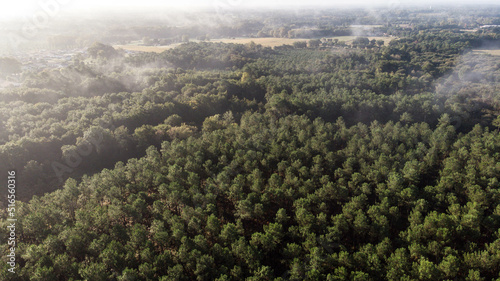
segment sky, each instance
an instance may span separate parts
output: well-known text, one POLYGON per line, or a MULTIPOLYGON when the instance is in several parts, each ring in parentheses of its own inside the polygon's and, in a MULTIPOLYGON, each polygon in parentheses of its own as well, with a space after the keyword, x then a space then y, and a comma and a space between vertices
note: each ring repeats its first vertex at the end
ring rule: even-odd
MULTIPOLYGON (((43 17, 42 12, 50 16, 66 11, 74 11, 79 9, 108 8, 114 8, 119 9, 123 7, 128 7, 132 8, 143 7, 168 6, 180 8, 207 7, 205 8, 216 7, 240 8, 257 7, 268 7, 273 8, 280 7, 322 5, 337 6, 346 6, 346 4, 353 6, 359 6, 363 7, 368 5, 389 6, 411 4, 432 5, 437 1, 427 0, 353 0, 348 1, 342 0, 280 0, 174 0, 123 0, 119 1, 105 0, 8 0, 4 1, 0 1, 0 19, 22 18, 29 19, 35 16, 43 17)), ((440 3, 445 4, 453 4, 457 3, 464 4, 492 4, 499 5, 499 0, 441 0, 440 3)))

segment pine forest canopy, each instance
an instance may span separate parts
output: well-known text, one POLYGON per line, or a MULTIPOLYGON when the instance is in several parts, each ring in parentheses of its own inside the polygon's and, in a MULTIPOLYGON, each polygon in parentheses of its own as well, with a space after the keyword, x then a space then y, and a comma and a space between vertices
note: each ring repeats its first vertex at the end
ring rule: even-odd
POLYGON ((164 25, 138 19, 130 29, 109 23, 94 33, 53 35, 46 61, 23 54, 0 56, 0 173, 16 169, 16 273, 10 273, 6 253, 10 252, 7 201, 3 194, 0 215, 1 280, 431 280, 500 280, 500 61, 497 52, 500 47, 500 16, 497 9, 445 10, 448 16, 419 9, 399 10, 395 17, 381 11, 379 18, 357 10, 340 13, 323 10, 315 13, 253 12, 232 22, 208 27, 164 25), (293 44, 271 47, 253 42, 245 44, 212 42, 211 38, 301 38, 293 44), (144 39, 153 46, 163 40, 176 46, 160 52, 130 52, 112 46, 144 39), (78 45, 86 50, 67 58, 67 52, 78 45), (370 29, 352 29, 356 21, 370 29))

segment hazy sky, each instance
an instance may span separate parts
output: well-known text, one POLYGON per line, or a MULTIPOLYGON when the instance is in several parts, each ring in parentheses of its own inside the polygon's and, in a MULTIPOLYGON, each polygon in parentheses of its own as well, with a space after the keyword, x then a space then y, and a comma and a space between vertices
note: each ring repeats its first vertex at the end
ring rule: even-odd
MULTIPOLYGON (((125 6, 132 7, 148 7, 161 6, 184 7, 188 8, 197 7, 219 7, 240 8, 261 6, 272 7, 285 7, 305 5, 317 5, 344 6, 349 5, 353 6, 357 5, 362 7, 367 5, 388 6, 393 7, 399 5, 413 4, 432 5, 437 1, 427 0, 374 0, 370 1, 364 0, 352 0, 346 1, 332 0, 328 1, 324 0, 262 0, 179 0, 174 1, 164 0, 123 0, 119 1, 105 0, 5 0, 0 2, 0 19, 5 19, 15 17, 23 17, 29 19, 36 15, 42 16, 41 13, 52 14, 56 15, 61 12, 68 11, 73 11, 78 8, 121 7, 125 6)), ((494 4, 498 5, 498 0, 442 0, 438 3, 447 4, 453 4, 457 3, 466 4, 494 4)))

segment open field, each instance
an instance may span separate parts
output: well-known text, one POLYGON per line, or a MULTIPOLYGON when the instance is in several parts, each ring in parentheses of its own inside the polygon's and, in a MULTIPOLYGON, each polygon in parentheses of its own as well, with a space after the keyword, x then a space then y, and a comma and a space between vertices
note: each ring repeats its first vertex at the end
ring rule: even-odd
POLYGON ((113 47, 116 49, 122 49, 131 51, 146 52, 151 52, 160 53, 168 49, 170 49, 174 48, 179 45, 181 44, 179 43, 175 43, 177 44, 173 44, 162 46, 150 46, 132 45, 134 44, 126 45, 114 45, 113 47))
MULTIPOLYGON (((232 39, 228 38, 218 39, 213 39, 209 42, 235 43, 233 44, 246 44, 252 42, 252 41, 257 44, 260 44, 266 47, 272 47, 284 45, 291 45, 295 42, 300 41, 307 41, 311 39, 295 38, 294 39, 288 38, 272 38, 268 37, 258 38, 251 38, 236 38, 232 39)), ((177 43, 169 45, 161 46, 143 46, 135 44, 123 45, 113 45, 117 49, 122 49, 131 51, 150 52, 155 52, 160 53, 168 49, 175 48, 182 43, 177 43)), ((340 41, 344 41, 349 44, 358 36, 338 36, 336 37, 325 37, 328 39, 337 39, 340 41)), ((392 37, 374 36, 376 37, 368 37, 371 41, 372 39, 379 40, 384 40, 385 44, 396 38, 392 37)), ((197 42, 196 40, 192 40, 193 42, 197 42)))
MULTIPOLYGON (((233 43, 238 44, 245 44, 249 43, 253 41, 254 43, 269 47, 280 46, 285 44, 290 45, 297 41, 307 41, 311 39, 298 38, 294 39, 286 38, 269 38, 246 38, 224 39, 214 39, 210 41, 213 42, 233 43)), ((335 37, 324 37, 330 39, 337 39, 340 41, 345 41, 346 43, 350 43, 358 36, 339 36, 335 37)), ((380 36, 378 37, 367 37, 371 40, 373 39, 377 40, 382 39, 386 44, 391 41, 394 37, 384 37, 380 36)))
POLYGON ((349 27, 356 28, 376 28, 383 27, 383 25, 373 25, 367 24, 369 25, 352 25, 349 27))
POLYGON ((257 44, 260 44, 266 47, 272 47, 284 45, 284 44, 291 45, 295 42, 302 41, 307 41, 307 39, 303 39, 297 38, 298 39, 282 38, 276 38, 266 37, 264 38, 246 38, 224 39, 214 39, 210 41, 213 42, 231 43, 238 44, 246 44, 252 42, 252 41, 257 44))
POLYGON ((487 54, 496 56, 500 56, 500 49, 477 49, 472 51, 474 52, 472 53, 477 54, 487 54))

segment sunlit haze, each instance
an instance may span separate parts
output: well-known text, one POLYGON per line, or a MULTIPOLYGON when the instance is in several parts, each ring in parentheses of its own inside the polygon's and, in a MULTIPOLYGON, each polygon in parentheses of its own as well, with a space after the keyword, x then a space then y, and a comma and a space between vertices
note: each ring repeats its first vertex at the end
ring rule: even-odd
POLYGON ((476 5, 485 4, 490 4, 497 5, 499 2, 492 0, 468 1, 453 1, 449 0, 437 1, 424 0, 422 1, 406 1, 402 0, 384 1, 379 0, 373 1, 359 0, 355 0, 347 2, 343 1, 336 1, 314 0, 309 1, 293 0, 289 1, 279 0, 269 1, 259 0, 253 1, 231 0, 211 0, 207 1, 199 0, 170 1, 152 0, 146 0, 142 1, 132 0, 112 1, 106 0, 21 0, 19 1, 3 1, 0 5, 0 19, 24 18, 31 17, 39 11, 65 11, 86 10, 106 8, 121 8, 128 7, 132 8, 143 7, 160 7, 191 8, 209 8, 213 7, 242 8, 260 7, 279 8, 283 8, 297 6, 351 6, 366 7, 367 5, 374 6, 380 6, 427 5, 434 5, 438 4, 447 5, 457 5, 472 4, 476 5))

